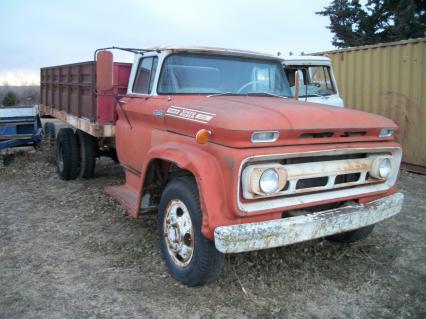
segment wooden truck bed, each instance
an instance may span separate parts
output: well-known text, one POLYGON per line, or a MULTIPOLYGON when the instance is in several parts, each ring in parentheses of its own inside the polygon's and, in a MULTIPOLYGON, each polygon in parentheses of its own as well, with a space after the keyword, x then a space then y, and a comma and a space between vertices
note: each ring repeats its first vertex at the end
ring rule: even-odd
POLYGON ((117 96, 125 95, 127 91, 128 81, 131 68, 131 63, 114 63, 113 70, 113 79, 114 85, 112 89, 107 91, 101 91, 96 89, 96 64, 93 60, 88 62, 84 62, 59 66, 47 67, 41 69, 40 93, 40 111, 42 115, 50 115, 74 127, 82 130, 96 137, 113 137, 115 134, 114 125, 117 117, 115 109, 117 102, 117 96))

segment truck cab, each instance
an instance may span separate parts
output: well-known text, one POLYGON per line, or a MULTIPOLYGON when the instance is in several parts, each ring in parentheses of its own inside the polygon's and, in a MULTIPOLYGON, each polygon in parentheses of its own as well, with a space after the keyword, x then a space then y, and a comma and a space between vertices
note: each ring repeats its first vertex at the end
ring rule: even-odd
MULTIPOLYGON (((114 149, 125 172, 125 184, 107 187, 106 192, 127 208, 129 217, 139 218, 148 213, 157 213, 157 228, 160 247, 166 266, 173 277, 189 286, 199 286, 212 282, 221 272, 226 254, 278 247, 322 237, 339 242, 350 242, 366 238, 377 223, 398 213, 401 209, 403 195, 397 192, 396 186, 402 151, 394 137, 397 127, 394 122, 378 115, 299 100, 294 97, 288 78, 282 66, 285 61, 278 57, 256 52, 215 48, 183 47, 156 47, 142 50, 131 49, 136 55, 132 65, 115 65, 110 51, 104 49, 97 52, 96 81, 90 76, 86 87, 96 82, 96 87, 86 93, 96 92, 96 97, 77 100, 98 101, 98 114, 111 114, 107 123, 66 115, 74 106, 57 108, 61 101, 51 107, 42 104, 43 111, 64 119, 74 127, 59 131, 56 146, 58 172, 67 179, 78 175, 74 171, 79 168, 83 177, 87 166, 93 171, 93 154, 106 154, 107 149, 114 149), (113 112, 108 112, 113 95, 115 99, 113 112), (122 93, 125 76, 128 90, 122 93), (73 174, 62 175, 63 170, 73 174)), ((65 73, 53 68, 44 70, 42 103, 51 103, 49 99, 64 82, 56 83, 55 74, 65 73)), ((320 88, 327 84, 330 93, 338 91, 329 73, 329 83, 317 82, 320 88)), ((94 66, 88 63, 86 72, 93 74, 94 66)), ((321 73, 330 70, 325 61, 321 73)), ((85 105, 78 105, 77 110, 85 109, 85 105)))
POLYGON ((331 61, 328 57, 303 55, 301 56, 287 56, 283 57, 283 61, 284 69, 286 74, 293 94, 295 93, 295 80, 298 76, 299 85, 299 100, 303 101, 330 105, 338 107, 344 107, 343 99, 340 97, 338 87, 334 77, 331 61), (295 72, 299 70, 298 75, 297 77, 295 72))

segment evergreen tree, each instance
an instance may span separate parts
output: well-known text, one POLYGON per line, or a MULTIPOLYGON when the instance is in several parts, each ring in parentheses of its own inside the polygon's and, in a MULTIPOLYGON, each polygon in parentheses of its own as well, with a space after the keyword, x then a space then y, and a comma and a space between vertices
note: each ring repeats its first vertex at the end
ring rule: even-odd
POLYGON ((18 102, 18 100, 16 94, 11 91, 7 93, 3 99, 2 104, 5 106, 15 106, 18 102))
POLYGON ((330 17, 330 26, 328 27, 334 35, 332 41, 333 45, 341 48, 401 40, 426 36, 426 0, 368 0, 364 6, 360 4, 360 0, 333 0, 330 5, 326 6, 323 11, 317 12, 320 15, 330 17))

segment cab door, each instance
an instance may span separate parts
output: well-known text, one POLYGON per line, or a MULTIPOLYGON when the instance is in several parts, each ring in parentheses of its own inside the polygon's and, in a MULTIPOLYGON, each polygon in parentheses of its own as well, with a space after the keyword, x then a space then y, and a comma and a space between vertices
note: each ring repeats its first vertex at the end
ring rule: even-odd
POLYGON ((164 129, 164 117, 162 116, 167 106, 167 97, 159 96, 155 94, 154 82, 157 70, 158 62, 158 57, 155 55, 147 56, 143 55, 139 60, 135 66, 137 70, 131 70, 134 75, 134 80, 129 83, 130 87, 127 96, 121 99, 117 107, 118 117, 116 124, 116 147, 119 160, 122 165, 128 170, 136 174, 140 174, 144 162, 144 158, 150 148, 152 132, 156 129, 164 129))

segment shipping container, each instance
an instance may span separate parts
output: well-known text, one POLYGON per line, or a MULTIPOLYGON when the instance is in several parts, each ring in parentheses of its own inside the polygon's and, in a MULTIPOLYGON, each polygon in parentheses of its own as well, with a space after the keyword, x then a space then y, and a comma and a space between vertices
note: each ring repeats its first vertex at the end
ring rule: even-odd
POLYGON ((314 53, 327 56, 331 58, 337 82, 346 107, 379 114, 392 119, 399 125, 400 129, 397 138, 402 143, 404 154, 403 161, 408 164, 415 170, 426 171, 426 38, 421 38, 402 41, 342 49, 338 50, 314 53))
POLYGON ((57 66, 42 68, 41 73, 40 88, 41 92, 40 101, 40 109, 43 115, 51 115, 92 135, 98 137, 111 137, 115 135, 114 126, 116 119, 116 114, 115 107, 117 104, 117 97, 126 95, 129 76, 131 69, 131 63, 114 63, 113 68, 113 88, 108 91, 101 91, 96 89, 96 63, 93 61, 57 66))

